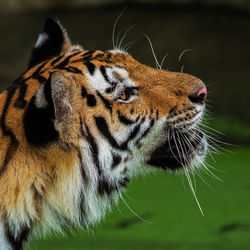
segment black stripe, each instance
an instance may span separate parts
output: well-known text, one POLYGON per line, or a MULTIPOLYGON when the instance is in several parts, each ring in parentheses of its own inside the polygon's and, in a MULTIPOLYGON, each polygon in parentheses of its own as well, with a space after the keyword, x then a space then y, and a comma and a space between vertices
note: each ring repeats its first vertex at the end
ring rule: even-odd
POLYGON ((145 137, 150 131, 153 126, 154 126, 155 121, 156 120, 152 119, 149 126, 143 133, 140 138, 136 141, 136 145, 138 146, 141 139, 145 137))
POLYGON ((51 61, 51 66, 54 66, 59 60, 63 58, 64 55, 62 55, 57 57, 51 61))
MULTIPOLYGON (((85 221, 86 214, 85 207, 85 202, 84 189, 84 185, 81 189, 79 200, 79 213, 80 224, 85 227, 86 226, 85 221)), ((79 162, 80 163, 80 167, 81 177, 83 181, 84 184, 88 183, 88 179, 86 174, 84 165, 81 153, 79 149, 77 149, 79 162)))
POLYGON ((90 74, 93 75, 95 71, 95 65, 93 63, 89 62, 85 62, 85 66, 86 66, 90 74))
POLYGON ((79 217, 80 223, 82 227, 86 227, 85 219, 87 215, 86 216, 85 205, 85 199, 83 186, 80 193, 79 202, 79 208, 80 212, 79 210, 80 214, 79 217))
POLYGON ((81 88, 81 95, 84 99, 87 95, 87 91, 85 87, 83 85, 81 88))
POLYGON ((13 133, 11 136, 11 140, 9 144, 6 152, 5 155, 3 163, 0 169, 0 177, 6 169, 8 164, 11 159, 16 151, 19 144, 19 143, 13 133))
POLYGON ((124 141, 120 146, 111 134, 109 130, 108 126, 105 119, 102 117, 95 117, 95 121, 98 129, 102 135, 106 138, 113 147, 121 150, 127 150, 128 143, 136 137, 140 130, 141 124, 144 122, 145 118, 142 118, 141 122, 137 125, 135 127, 129 135, 126 141, 124 141))
POLYGON ((13 85, 8 88, 7 96, 4 107, 2 112, 1 121, 0 123, 3 133, 4 136, 9 136, 10 138, 10 142, 4 158, 3 164, 1 167, 0 172, 0 176, 2 175, 6 168, 10 160, 15 152, 17 148, 19 143, 16 138, 14 134, 11 129, 7 127, 5 123, 6 121, 6 117, 9 105, 10 105, 12 98, 16 91, 17 87, 16 85, 13 85))
POLYGON ((54 68, 58 69, 64 69, 68 64, 71 58, 75 56, 81 52, 77 52, 75 53, 74 53, 68 56, 54 68))
POLYGON ((78 157, 80 165, 81 176, 84 183, 88 183, 88 179, 86 174, 84 165, 81 153, 79 149, 77 149, 78 157))
POLYGON ((13 250, 21 250, 23 249, 23 245, 25 241, 27 241, 28 236, 30 231, 30 227, 23 225, 22 229, 21 229, 19 234, 16 238, 13 234, 10 228, 8 223, 6 221, 5 224, 5 234, 7 239, 11 246, 12 246, 13 250))
POLYGON ((95 106, 96 106, 96 100, 95 96, 91 94, 87 94, 87 105, 92 107, 95 106))
POLYGON ((98 147, 93 136, 91 134, 87 125, 85 124, 86 129, 87 133, 87 137, 86 137, 90 145, 90 147, 92 155, 93 161, 98 170, 98 174, 101 175, 101 170, 99 162, 98 153, 99 155, 98 151, 98 147))
POLYGON ((80 118, 80 130, 81 136, 83 136, 84 138, 85 134, 83 130, 83 122, 81 116, 80 118))
POLYGON ((110 83, 114 89, 116 88, 117 84, 117 82, 112 82, 114 81, 110 82, 110 83))
POLYGON ((100 66, 100 71, 102 74, 105 80, 111 85, 113 86, 111 88, 107 88, 105 91, 106 93, 110 93, 115 90, 115 88, 117 84, 117 82, 114 82, 109 79, 106 71, 106 67, 102 66, 100 66))
POLYGON ((102 53, 104 52, 100 52, 98 53, 92 57, 92 60, 99 60, 99 61, 108 63, 111 61, 105 57, 105 53, 107 52, 102 53))
POLYGON ((110 112, 112 112, 112 106, 111 102, 110 102, 99 93, 99 91, 96 91, 97 94, 100 98, 104 104, 107 109, 109 109, 110 112))
POLYGON ((178 106, 176 106, 169 111, 169 116, 170 116, 177 110, 178 106))
POLYGON ((92 56, 95 51, 93 50, 91 51, 89 51, 83 54, 83 57, 90 56, 91 55, 92 56))
POLYGON ((105 179, 100 179, 98 183, 98 192, 100 195, 104 195, 104 193, 107 193, 109 196, 113 191, 118 190, 117 186, 114 184, 112 184, 105 179))
POLYGON ((100 66, 100 71, 102 74, 104 78, 107 82, 111 84, 111 83, 108 77, 106 72, 106 68, 104 66, 100 66))
POLYGON ((43 64, 42 62, 41 64, 36 70, 33 74, 34 75, 36 75, 40 73, 40 72, 43 68, 48 62, 46 60, 43 64))
POLYGON ((44 83, 47 79, 44 77, 40 75, 33 75, 32 78, 38 80, 38 81, 40 84, 44 83))
POLYGON ((98 53, 95 55, 92 54, 97 51, 93 51, 92 53, 90 52, 88 52, 82 55, 82 58, 77 59, 71 62, 74 63, 81 62, 83 63, 94 60, 99 60, 100 62, 104 62, 108 64, 108 63, 112 63, 109 57, 109 53, 107 57, 106 58, 104 53, 98 53))
POLYGON ((125 142, 122 143, 121 148, 122 150, 126 150, 127 148, 127 144, 128 146, 129 141, 133 140, 137 135, 139 133, 142 122, 137 125, 136 126, 130 134, 125 142))
POLYGON ((76 67, 71 66, 63 68, 63 70, 64 70, 71 73, 79 74, 83 74, 81 70, 77 69, 76 67))
POLYGON ((126 125, 130 125, 134 123, 135 122, 131 120, 120 114, 120 113, 119 109, 117 112, 118 116, 118 118, 120 121, 122 123, 126 125))
POLYGON ((79 59, 79 61, 85 63, 83 62, 87 62, 93 60, 94 58, 92 54, 89 54, 89 55, 82 57, 84 58, 79 59))
POLYGON ((37 108, 35 102, 35 97, 33 97, 30 102, 24 114, 23 121, 25 134, 28 142, 34 146, 44 146, 51 142, 58 140, 59 135, 54 126, 54 110, 49 104, 47 108, 37 108))
POLYGON ((112 169, 116 168, 119 163, 120 163, 122 158, 120 157, 122 156, 112 153, 113 161, 112 162, 111 169, 112 169))
POLYGON ((87 136, 87 138, 90 145, 91 150, 92 154, 93 160, 98 170, 99 179, 98 184, 97 190, 100 195, 104 195, 104 193, 107 193, 109 196, 114 190, 118 190, 117 189, 116 185, 113 185, 109 183, 106 179, 102 177, 102 174, 99 162, 98 155, 98 148, 96 143, 93 137, 90 133, 88 128, 86 124, 87 136))
POLYGON ((83 62, 90 61, 93 57, 93 53, 96 51, 89 51, 85 53, 84 53, 81 58, 77 59, 73 61, 72 62, 72 63, 83 62))
POLYGON ((27 90, 27 85, 24 83, 23 83, 20 88, 20 92, 18 97, 14 105, 15 107, 20 108, 24 108, 27 102, 25 99, 25 95, 27 90))
MULTIPOLYGON (((112 57, 112 53, 111 52, 107 52, 105 53, 108 60, 109 59, 112 57)), ((121 68, 122 68, 124 67, 119 67, 121 68)), ((118 67, 120 66, 116 66, 118 67)))
POLYGON ((113 137, 110 132, 107 124, 105 119, 102 117, 95 117, 95 121, 98 129, 102 135, 106 138, 113 147, 113 148, 117 148, 120 149, 120 145, 117 142, 113 137))
POLYGON ((51 88, 52 90, 51 85, 51 74, 47 81, 45 85, 44 86, 44 92, 45 98, 48 103, 49 104, 47 105, 52 107, 50 108, 54 110, 54 101, 53 103, 51 88))
POLYGON ((155 121, 156 120, 152 119, 148 128, 145 130, 140 139, 146 136, 154 125, 155 121))
POLYGON ((25 80, 25 81, 30 79, 32 78, 38 80, 40 84, 44 83, 47 79, 45 77, 41 76, 42 71, 43 67, 46 67, 44 66, 48 63, 46 60, 45 62, 41 64, 31 76, 26 79, 25 80))
MULTIPOLYGON (((108 52, 104 52, 106 53, 100 53, 96 55, 93 59, 100 59, 98 60, 104 62, 108 64, 113 63, 111 59, 112 59, 112 53, 108 52)), ((118 65, 117 67, 119 67, 118 65)))
POLYGON ((67 57, 54 68, 58 69, 64 69, 68 64, 71 57, 69 56, 67 57))
POLYGON ((159 118, 159 110, 157 108, 156 115, 156 120, 160 119, 159 118))
POLYGON ((127 187, 127 183, 130 182, 130 179, 126 177, 123 178, 123 179, 119 181, 120 186, 125 187, 127 187))
POLYGON ((113 87, 109 87, 105 89, 105 93, 111 94, 110 93, 114 92, 115 88, 116 90, 117 82, 109 82, 112 86, 113 87))
POLYGON ((55 130, 54 123, 55 115, 54 104, 52 99, 51 90, 51 75, 44 85, 44 92, 45 98, 48 104, 47 108, 37 108, 35 101, 35 96, 33 96, 24 114, 23 121, 25 134, 28 142, 33 145, 38 146, 44 146, 53 141, 58 140, 59 136, 58 132, 55 130))
POLYGON ((116 89, 115 86, 110 87, 105 89, 105 93, 110 94, 111 93, 116 89))
POLYGON ((13 96, 15 94, 17 87, 18 86, 12 85, 8 88, 7 92, 7 96, 5 104, 3 108, 1 119, 1 127, 4 134, 4 135, 9 136, 13 135, 12 134, 12 133, 6 126, 5 122, 7 111, 13 96))
MULTIPOLYGON (((80 223, 84 228, 86 225, 85 220, 86 216, 85 205, 84 186, 85 185, 83 185, 81 189, 79 200, 79 217, 80 223)), ((85 184, 89 181, 85 171, 85 168, 84 163, 82 157, 81 150, 80 152, 79 148, 75 147, 75 148, 77 152, 79 162, 80 166, 80 170, 81 176, 83 183, 84 184, 85 184)), ((80 117, 81 128, 82 126, 82 121, 80 117)))

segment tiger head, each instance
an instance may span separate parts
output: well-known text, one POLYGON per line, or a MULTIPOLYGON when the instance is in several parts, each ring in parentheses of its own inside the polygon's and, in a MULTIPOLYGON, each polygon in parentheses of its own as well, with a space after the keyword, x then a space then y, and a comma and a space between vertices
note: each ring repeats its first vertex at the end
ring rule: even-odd
MULTIPOLYGON (((2 110, 10 110, 1 118, 2 133, 11 139, 13 145, 17 143, 22 146, 22 151, 16 146, 12 146, 11 155, 31 155, 30 162, 34 161, 34 176, 29 172, 29 177, 33 192, 38 192, 42 201, 46 195, 46 209, 51 206, 75 223, 80 221, 80 217, 85 225, 99 219, 104 209, 133 176, 154 170, 158 168, 173 171, 178 169, 191 170, 202 162, 205 155, 207 146, 205 137, 199 128, 204 112, 207 92, 204 83, 199 79, 188 74, 172 72, 147 66, 140 63, 127 53, 119 50, 101 51, 88 51, 79 46, 72 45, 61 25, 49 18, 45 24, 43 32, 39 36, 33 50, 28 70, 10 86, 5 95, 5 103, 2 110), (64 205, 59 202, 60 195, 64 196, 61 202, 66 201, 64 205), (72 212, 68 212, 66 206, 72 206, 72 212), (17 117, 15 121, 10 121, 9 116, 17 117)), ((40 208, 45 210, 41 200, 40 208)), ((18 157, 14 164, 18 164, 18 157)))
POLYGON ((57 22, 49 19, 45 23, 44 31, 40 34, 31 56, 30 69, 23 78, 37 78, 40 87, 35 87, 34 95, 24 115, 24 130, 29 143, 37 147, 43 147, 54 146, 66 151, 77 150, 86 180, 94 177, 99 194, 110 194, 126 184, 132 176, 150 171, 157 168, 173 171, 179 169, 191 169, 200 164, 203 160, 206 150, 206 140, 199 127, 204 111, 207 92, 204 83, 199 79, 193 76, 149 67, 140 63, 127 53, 119 50, 101 51, 88 51, 78 46, 71 45, 66 33, 57 22))

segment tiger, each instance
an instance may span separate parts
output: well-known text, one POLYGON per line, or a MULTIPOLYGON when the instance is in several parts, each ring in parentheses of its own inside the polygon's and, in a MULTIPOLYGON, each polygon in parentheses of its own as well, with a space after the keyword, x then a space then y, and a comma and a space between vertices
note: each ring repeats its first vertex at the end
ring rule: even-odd
POLYGON ((196 77, 185 73, 173 72, 157 68, 153 68, 140 63, 127 52, 117 48, 106 51, 96 50, 90 51, 71 43, 66 31, 58 20, 48 18, 33 48, 27 70, 10 85, 0 96, 0 246, 0 250, 22 250, 30 240, 53 231, 66 232, 70 229, 78 227, 86 229, 100 221, 119 199, 133 177, 162 169, 169 172, 190 171, 200 166, 204 160, 207 150, 207 140, 200 127, 205 110, 207 90, 203 81, 196 77))

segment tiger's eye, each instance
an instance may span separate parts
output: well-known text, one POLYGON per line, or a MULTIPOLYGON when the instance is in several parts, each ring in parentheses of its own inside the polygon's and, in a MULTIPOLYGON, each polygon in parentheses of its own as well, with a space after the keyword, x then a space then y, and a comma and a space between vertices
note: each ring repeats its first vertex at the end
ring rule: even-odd
POLYGON ((127 94, 126 96, 125 90, 120 97, 121 100, 126 100, 127 98, 127 94))

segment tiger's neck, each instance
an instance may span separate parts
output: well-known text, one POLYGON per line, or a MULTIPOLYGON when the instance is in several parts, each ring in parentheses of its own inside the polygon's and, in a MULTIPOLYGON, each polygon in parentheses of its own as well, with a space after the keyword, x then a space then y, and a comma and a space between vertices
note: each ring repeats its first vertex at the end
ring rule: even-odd
POLYGON ((82 150, 69 152, 64 152, 55 148, 50 148, 48 156, 42 153, 39 157, 35 151, 27 150, 28 154, 21 158, 22 150, 17 150, 9 162, 5 171, 0 179, 0 184, 7 183, 9 184, 0 186, 9 188, 0 190, 1 198, 6 197, 0 200, 0 233, 0 250, 21 250, 25 240, 29 237, 29 233, 38 235, 41 228, 45 232, 52 229, 53 230, 62 231, 64 227, 69 228, 73 225, 77 226, 88 227, 101 219, 105 215, 105 211, 117 202, 121 189, 125 183, 121 183, 117 180, 111 182, 98 172, 97 168, 92 160, 88 158, 89 152, 82 152, 82 150), (41 225, 37 227, 37 217, 41 225))

